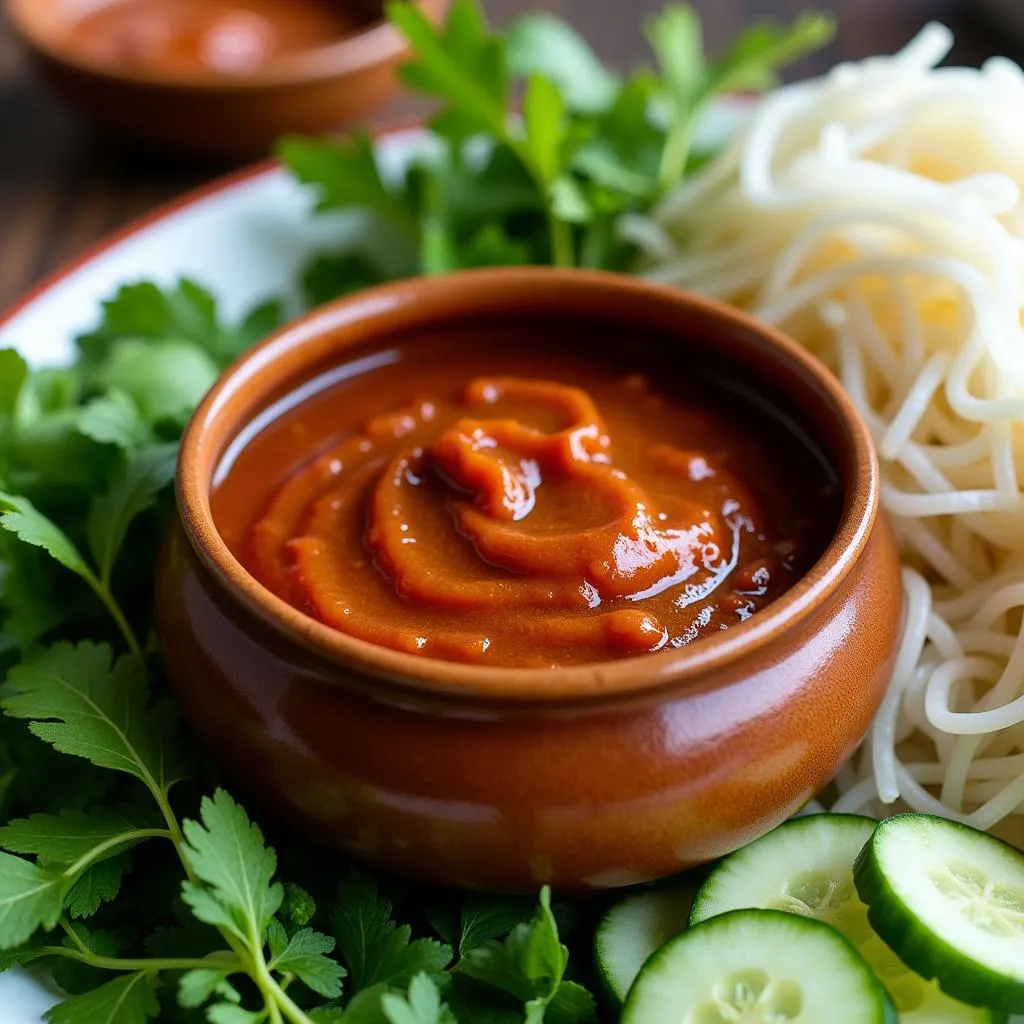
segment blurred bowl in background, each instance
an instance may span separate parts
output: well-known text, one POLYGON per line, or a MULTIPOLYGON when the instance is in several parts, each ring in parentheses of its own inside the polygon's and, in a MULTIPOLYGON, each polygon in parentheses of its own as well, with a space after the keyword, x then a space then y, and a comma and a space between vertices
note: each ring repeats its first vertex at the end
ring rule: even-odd
MULTIPOLYGON (((275 138, 286 132, 314 133, 340 128, 369 116, 397 93, 396 67, 407 53, 406 43, 384 17, 382 0, 5 0, 7 16, 44 79, 70 104, 104 130, 162 151, 219 159, 246 159, 268 154, 275 138)), ((450 0, 416 0, 428 18, 440 20, 450 0)))

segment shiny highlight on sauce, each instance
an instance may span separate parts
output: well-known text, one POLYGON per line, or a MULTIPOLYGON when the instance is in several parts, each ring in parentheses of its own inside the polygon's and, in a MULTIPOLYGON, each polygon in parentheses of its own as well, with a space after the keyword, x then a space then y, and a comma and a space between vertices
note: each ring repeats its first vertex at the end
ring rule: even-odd
POLYGON ((257 579, 285 600, 341 632, 396 650, 454 661, 506 666, 555 667, 632 656, 688 644, 746 620, 792 586, 820 555, 838 520, 838 490, 826 464, 795 431, 748 395, 728 389, 699 367, 689 368, 687 383, 662 390, 652 382, 674 374, 607 358, 554 357, 530 345, 482 353, 441 338, 398 349, 393 361, 354 379, 336 383, 274 419, 241 450, 214 496, 214 516, 230 547, 257 579))

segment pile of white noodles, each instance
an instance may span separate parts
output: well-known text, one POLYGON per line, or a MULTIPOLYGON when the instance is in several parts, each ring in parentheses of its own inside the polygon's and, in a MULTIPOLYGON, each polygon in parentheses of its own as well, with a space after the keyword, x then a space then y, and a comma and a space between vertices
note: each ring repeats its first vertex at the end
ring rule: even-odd
POLYGON ((936 68, 953 41, 947 29, 932 24, 898 55, 839 66, 824 78, 780 89, 760 103, 745 133, 702 175, 685 183, 649 216, 624 220, 621 230, 645 252, 649 277, 737 302, 794 336, 834 368, 867 420, 881 456, 884 502, 897 532, 905 565, 906 626, 892 686, 859 757, 840 774, 838 809, 881 813, 893 803, 956 818, 986 830, 1024 810, 1024 468, 1024 73, 1007 59, 991 59, 982 69, 936 68))

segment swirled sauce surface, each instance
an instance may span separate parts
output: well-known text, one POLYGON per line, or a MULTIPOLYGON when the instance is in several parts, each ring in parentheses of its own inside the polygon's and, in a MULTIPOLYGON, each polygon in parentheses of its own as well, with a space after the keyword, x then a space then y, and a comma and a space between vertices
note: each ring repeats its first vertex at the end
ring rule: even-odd
POLYGON ((750 394, 727 387, 699 366, 687 368, 685 383, 655 384, 677 375, 671 367, 627 365, 607 357, 554 357, 535 344, 481 351, 450 337, 378 354, 376 368, 331 384, 331 374, 306 389, 312 395, 274 416, 233 455, 215 494, 214 515, 230 547, 260 582, 290 603, 344 633, 397 650, 449 660, 507 666, 558 666, 631 656, 689 643, 744 621, 790 587, 819 556, 836 524, 838 491, 826 465, 800 436, 750 394))

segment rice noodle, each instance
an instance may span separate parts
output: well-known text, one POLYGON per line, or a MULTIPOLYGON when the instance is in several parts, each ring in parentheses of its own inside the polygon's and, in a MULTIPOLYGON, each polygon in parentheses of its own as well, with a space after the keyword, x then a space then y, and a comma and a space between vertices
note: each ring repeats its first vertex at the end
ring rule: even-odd
POLYGON ((896 56, 841 65, 822 78, 779 89, 759 104, 748 127, 704 172, 666 197, 650 216, 624 219, 620 231, 645 254, 646 276, 741 303, 767 322, 781 325, 838 373, 869 425, 882 463, 882 500, 891 517, 904 559, 905 624, 894 676, 862 752, 836 776, 837 810, 877 812, 908 806, 988 828, 1024 812, 1024 406, 1024 131, 1024 73, 1002 57, 975 69, 937 67, 953 43, 948 29, 932 24, 896 56))

